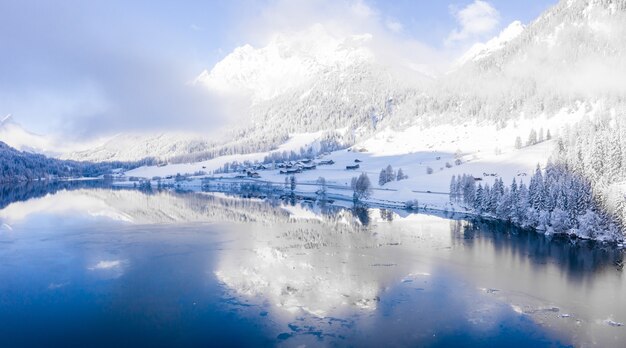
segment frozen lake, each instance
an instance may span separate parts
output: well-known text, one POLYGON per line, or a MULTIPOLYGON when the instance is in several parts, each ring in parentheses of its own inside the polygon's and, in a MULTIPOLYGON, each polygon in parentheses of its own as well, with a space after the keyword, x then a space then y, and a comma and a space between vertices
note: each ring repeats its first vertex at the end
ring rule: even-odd
POLYGON ((622 268, 623 252, 612 246, 547 238, 539 234, 512 229, 501 224, 450 219, 445 217, 376 209, 356 209, 269 200, 246 199, 210 193, 181 193, 85 187, 47 193, 43 188, 3 189, 0 212, 0 346, 320 346, 558 346, 624 347, 626 339, 626 283, 622 268))

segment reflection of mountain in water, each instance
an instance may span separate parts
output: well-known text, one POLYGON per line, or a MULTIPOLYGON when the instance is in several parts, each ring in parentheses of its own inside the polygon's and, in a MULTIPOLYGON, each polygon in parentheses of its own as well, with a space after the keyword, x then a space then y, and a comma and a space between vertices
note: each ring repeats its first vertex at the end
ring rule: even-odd
POLYGON ((348 210, 329 205, 314 205, 302 203, 276 200, 244 199, 236 196, 227 196, 222 194, 173 192, 169 191, 142 191, 131 189, 120 189, 104 188, 101 182, 85 182, 67 183, 48 185, 27 185, 15 187, 0 187, 0 217, 10 220, 20 220, 33 213, 62 214, 70 210, 74 214, 89 216, 99 216, 139 224, 207 222, 232 222, 236 223, 257 222, 269 223, 286 222, 304 215, 308 218, 316 216, 327 220, 340 219, 347 225, 364 226, 367 222, 368 210, 348 210), (359 212, 353 216, 352 211, 359 212))
POLYGON ((84 188, 89 188, 108 187, 111 186, 101 181, 69 181, 47 182, 39 182, 33 181, 20 184, 10 185, 0 185, 0 209, 2 209, 14 202, 23 201, 44 196, 48 194, 53 194, 59 191, 68 190, 74 190, 84 188))
POLYGON ((301 309, 320 316, 344 308, 375 309, 382 288, 405 279, 424 276, 434 268, 429 257, 422 257, 443 249, 451 250, 462 258, 462 250, 483 244, 489 245, 500 259, 532 259, 534 267, 539 268, 548 263, 553 264, 572 280, 592 277, 605 270, 613 270, 622 260, 622 253, 604 245, 549 239, 542 235, 516 230, 500 223, 456 221, 434 216, 408 214, 379 209, 348 209, 335 206, 291 201, 248 199, 211 193, 179 193, 167 191, 144 192, 135 190, 89 189, 58 186, 51 189, 55 194, 47 195, 43 187, 3 191, 4 207, 0 212, 2 222, 15 223, 35 213, 84 215, 136 224, 187 223, 232 223, 232 242, 227 253, 219 253, 219 260, 213 272, 226 286, 240 296, 263 299, 276 306, 290 310, 301 309))

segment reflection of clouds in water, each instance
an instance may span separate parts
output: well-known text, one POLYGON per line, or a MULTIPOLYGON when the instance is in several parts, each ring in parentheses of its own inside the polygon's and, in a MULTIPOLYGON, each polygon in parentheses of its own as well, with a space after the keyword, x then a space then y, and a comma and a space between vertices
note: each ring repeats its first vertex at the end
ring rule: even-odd
POLYGON ((70 282, 66 282, 62 283, 51 283, 48 285, 48 289, 51 290, 56 290, 64 287, 68 285, 69 283, 70 282))
POLYGON ((124 274, 127 265, 127 261, 117 259, 109 260, 104 259, 94 263, 90 266, 86 268, 98 277, 104 279, 115 279, 120 277, 124 274))
MULTIPOLYGON (((391 227, 388 222, 378 221, 379 225, 367 227, 357 224, 345 224, 356 219, 347 209, 336 215, 320 217, 306 221, 294 221, 266 226, 253 226, 236 242, 242 249, 221 254, 221 258, 214 273, 219 280, 240 296, 256 297, 289 312, 300 310, 322 317, 343 309, 351 308, 368 310, 375 310, 378 306, 380 294, 386 287, 404 280, 427 277, 431 274, 423 271, 428 265, 420 264, 416 265, 413 256, 416 249, 426 244, 421 237, 424 233, 430 234, 432 230, 414 220, 403 221, 399 217, 391 227)), ((448 222, 438 219, 441 223, 441 232, 448 229, 448 222)), ((433 222, 430 217, 425 217, 423 222, 433 222)), ((442 232, 446 239, 450 236, 442 232)))
POLYGON ((128 215, 111 205, 99 197, 93 194, 97 190, 79 190, 77 191, 63 191, 55 194, 33 199, 23 202, 16 202, 12 203, 0 211, 0 218, 12 223, 23 221, 37 214, 47 214, 63 216, 71 214, 75 216, 82 215, 97 218, 103 218, 118 221, 128 222, 132 221, 128 215))
POLYGON ((284 219, 289 216, 287 212, 272 206, 268 202, 216 196, 203 194, 189 194, 161 191, 150 194, 135 190, 84 189, 69 191, 63 191, 25 201, 12 202, 0 211, 0 221, 11 223, 26 221, 36 215, 42 214, 64 218, 71 214, 72 221, 82 217, 93 219, 139 224, 207 222, 235 222, 284 219))
POLYGON ((121 267, 123 261, 119 260, 113 260, 109 261, 105 260, 102 260, 92 267, 87 268, 90 270, 106 270, 121 267))

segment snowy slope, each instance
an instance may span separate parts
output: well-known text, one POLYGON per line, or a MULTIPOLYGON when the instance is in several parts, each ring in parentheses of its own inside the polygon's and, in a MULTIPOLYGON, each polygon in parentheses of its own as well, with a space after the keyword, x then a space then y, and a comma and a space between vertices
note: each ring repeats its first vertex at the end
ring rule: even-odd
MULTIPOLYGON (((314 192, 319 188, 315 183, 319 177, 324 177, 330 186, 345 189, 334 192, 350 196, 349 186, 351 178, 361 173, 367 173, 375 188, 373 195, 374 200, 385 200, 401 203, 415 199, 433 209, 451 209, 448 196, 450 179, 454 175, 471 174, 492 185, 495 177, 484 177, 483 173, 494 173, 508 184, 514 179, 528 182, 537 165, 543 166, 554 151, 555 141, 546 141, 533 146, 525 146, 521 149, 515 149, 515 138, 519 136, 525 142, 531 129, 549 131, 554 136, 560 134, 564 128, 578 121, 586 115, 595 115, 602 112, 602 108, 596 105, 589 112, 584 104, 575 110, 563 110, 555 116, 523 119, 502 129, 488 123, 467 122, 463 124, 438 126, 426 129, 411 127, 401 131, 387 129, 352 147, 364 152, 342 150, 334 152, 323 158, 335 161, 334 165, 317 167, 317 169, 297 174, 298 190, 302 192, 314 192), (409 178, 401 181, 393 181, 382 186, 378 186, 378 175, 389 164, 397 171, 400 167, 409 178), (355 164, 354 159, 361 160, 359 169, 355 171, 345 170, 346 166, 355 164), (462 165, 454 165, 457 151, 461 154, 462 165), (427 174, 427 167, 433 168, 433 174, 427 174), (448 169, 446 162, 453 166, 448 169)), ((203 162, 159 167, 143 167, 127 172, 128 176, 147 177, 186 174, 217 169, 227 162, 249 160, 262 160, 266 153, 241 156, 226 156, 203 162)), ((261 180, 282 184, 286 178, 277 170, 260 170, 261 180)), ((308 141, 315 139, 315 134, 301 134, 291 140, 291 147, 306 145, 308 141)))
POLYGON ((111 138, 104 143, 95 147, 89 149, 62 154, 61 158, 83 161, 93 161, 97 162, 108 161, 135 161, 147 158, 161 159, 166 160, 172 157, 185 155, 206 150, 210 147, 210 141, 198 135, 182 133, 159 133, 155 134, 120 134, 111 138))
POLYGON ((240 162, 248 161, 252 162, 257 161, 261 161, 267 156, 274 152, 293 151, 297 151, 302 147, 307 147, 316 146, 321 135, 321 131, 316 133, 293 134, 288 141, 275 150, 264 152, 259 152, 241 155, 227 155, 204 161, 189 163, 168 164, 164 166, 143 166, 127 172, 127 176, 131 176, 149 178, 156 176, 164 177, 169 175, 184 174, 192 174, 198 172, 207 172, 214 171, 220 168, 225 164, 235 161, 240 162))
POLYGON ((503 48, 507 42, 509 42, 519 36, 524 31, 525 27, 520 21, 514 21, 498 35, 485 43, 477 43, 473 46, 457 60, 456 66, 462 65, 470 61, 477 61, 503 48))

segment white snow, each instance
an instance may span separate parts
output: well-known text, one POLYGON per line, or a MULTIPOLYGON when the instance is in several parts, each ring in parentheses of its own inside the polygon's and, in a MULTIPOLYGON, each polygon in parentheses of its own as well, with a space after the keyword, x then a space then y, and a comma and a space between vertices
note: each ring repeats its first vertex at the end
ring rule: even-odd
POLYGON ((237 48, 209 71, 202 72, 196 79, 196 83, 202 84, 211 90, 223 93, 251 93, 254 101, 268 100, 296 87, 305 84, 312 77, 329 68, 337 66, 349 66, 371 59, 373 55, 364 45, 371 39, 371 35, 355 35, 343 37, 338 37, 330 33, 319 23, 306 30, 295 32, 282 33, 274 36, 266 46, 257 49, 247 44, 237 48))
POLYGON ((477 61, 505 47, 505 44, 516 38, 524 31, 525 27, 520 21, 514 21, 501 31, 499 35, 491 39, 485 43, 477 43, 474 45, 464 54, 457 60, 456 65, 459 66, 471 61, 477 61))
MULTIPOLYGON (((414 126, 401 131, 386 129, 347 150, 336 151, 323 158, 333 160, 336 164, 328 166, 317 166, 316 170, 306 171, 296 175, 298 192, 314 192, 319 188, 315 183, 319 177, 324 177, 329 185, 329 194, 350 196, 349 187, 351 178, 363 172, 367 173, 374 187, 373 200, 380 203, 402 203, 416 198, 421 206, 436 209, 461 209, 450 204, 448 195, 450 179, 454 175, 470 174, 491 185, 496 177, 483 175, 494 173, 508 185, 513 179, 528 182, 537 165, 544 165, 554 150, 555 141, 545 141, 536 145, 515 149, 515 139, 518 135, 525 144, 531 129, 550 131, 553 138, 566 126, 579 121, 584 114, 593 114, 586 105, 581 104, 578 109, 562 111, 552 117, 522 118, 498 130, 495 125, 470 122, 463 124, 438 126, 424 129, 414 126), (400 167, 409 178, 401 181, 392 181, 381 187, 378 186, 378 175, 389 164, 397 171, 400 167), (355 158, 362 161, 358 170, 346 170, 346 166, 355 164, 355 158), (462 165, 454 165, 456 152, 461 153, 462 165), (427 167, 433 168, 433 174, 426 174, 427 167), (447 169, 446 163, 452 167, 447 169)), ((198 163, 143 167, 128 171, 125 175, 148 178, 215 170, 227 162, 261 160, 269 153, 257 153, 247 155, 225 156, 198 163)), ((296 149, 314 143, 322 133, 296 134, 277 151, 296 149)), ((286 178, 277 169, 259 171, 261 180, 281 184, 286 178)), ((228 177, 233 175, 216 175, 228 177)))
POLYGON ((323 132, 317 132, 315 133, 293 134, 288 141, 275 150, 267 152, 263 152, 241 155, 231 155, 218 157, 210 160, 192 163, 170 164, 161 167, 155 166, 143 166, 126 172, 126 176, 132 176, 150 178, 157 176, 164 177, 169 175, 184 174, 191 174, 201 171, 207 172, 216 170, 223 166, 225 163, 249 161, 262 161, 264 157, 274 152, 293 151, 299 151, 301 147, 313 145, 319 140, 323 132))

